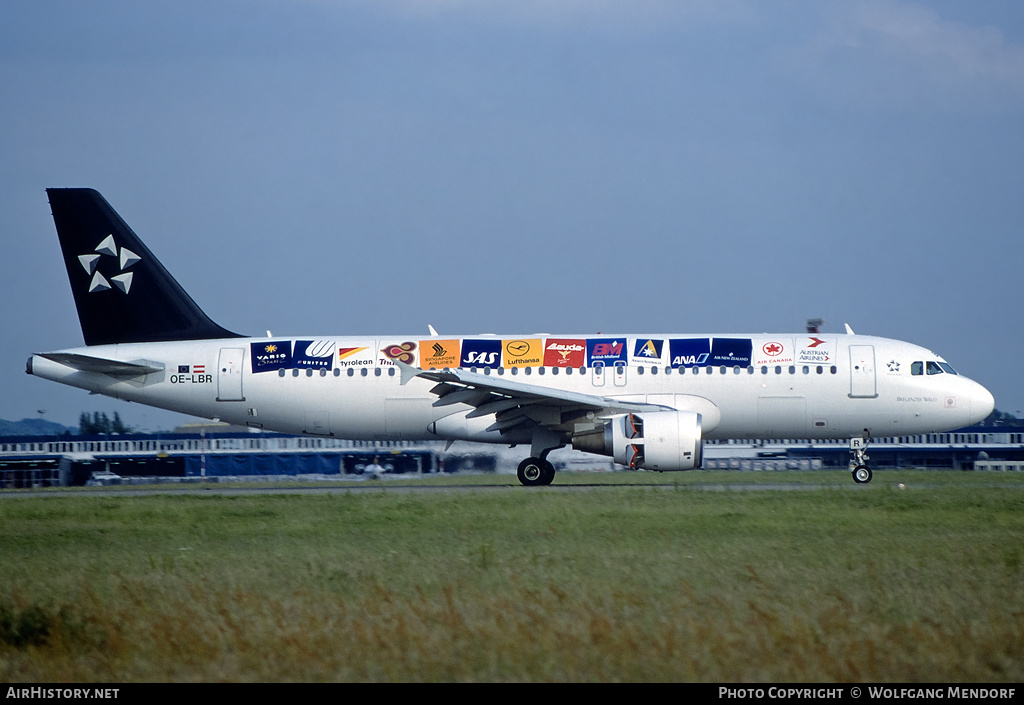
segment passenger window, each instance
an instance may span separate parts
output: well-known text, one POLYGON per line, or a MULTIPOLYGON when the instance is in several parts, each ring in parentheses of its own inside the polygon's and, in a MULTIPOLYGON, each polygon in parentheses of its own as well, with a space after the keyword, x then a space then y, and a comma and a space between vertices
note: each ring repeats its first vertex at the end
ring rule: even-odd
POLYGON ((286 371, 284 369, 280 369, 279 372, 279 377, 283 377, 286 375, 286 371))
POLYGON ((923 362, 919 361, 914 361, 911 366, 911 374, 917 376, 923 374, 923 362))

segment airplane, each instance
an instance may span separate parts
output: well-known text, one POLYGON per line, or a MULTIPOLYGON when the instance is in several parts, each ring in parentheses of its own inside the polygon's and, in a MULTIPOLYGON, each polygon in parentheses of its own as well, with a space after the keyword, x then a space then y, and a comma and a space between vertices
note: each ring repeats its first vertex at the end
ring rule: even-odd
POLYGON ((86 346, 33 354, 27 361, 28 374, 115 398, 268 431, 363 440, 465 441, 528 446, 531 454, 520 463, 516 473, 523 486, 549 485, 556 472, 547 455, 562 446, 611 458, 633 470, 683 471, 701 467, 704 441, 718 439, 841 439, 850 443, 849 469, 856 483, 871 482, 867 451, 870 439, 954 430, 979 422, 993 412, 994 398, 983 386, 957 373, 943 358, 918 345, 880 337, 812 332, 801 334, 548 334, 441 336, 430 326, 428 335, 245 337, 221 327, 209 319, 97 190, 55 187, 47 192, 86 346))

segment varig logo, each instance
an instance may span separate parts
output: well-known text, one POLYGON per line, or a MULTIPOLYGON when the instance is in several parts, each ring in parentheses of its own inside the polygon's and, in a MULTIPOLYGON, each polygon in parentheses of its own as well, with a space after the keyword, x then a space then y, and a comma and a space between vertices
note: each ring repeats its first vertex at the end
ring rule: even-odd
POLYGON ((96 293, 116 288, 126 295, 130 291, 133 278, 133 273, 127 270, 142 259, 138 255, 124 247, 118 248, 111 233, 99 243, 93 253, 78 256, 79 262, 91 278, 89 286, 89 293, 96 293), (119 267, 116 274, 110 275, 111 267, 119 267), (113 258, 114 262, 108 261, 108 257, 113 258), (102 273, 108 272, 109 278, 102 273))

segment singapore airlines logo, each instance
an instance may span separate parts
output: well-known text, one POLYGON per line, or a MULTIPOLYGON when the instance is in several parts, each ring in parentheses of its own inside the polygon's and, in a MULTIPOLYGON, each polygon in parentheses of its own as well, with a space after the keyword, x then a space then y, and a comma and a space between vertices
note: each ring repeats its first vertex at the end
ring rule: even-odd
POLYGON ((91 279, 88 290, 91 294, 116 288, 125 294, 129 292, 132 283, 133 273, 127 270, 142 259, 138 255, 124 247, 118 248, 111 233, 95 249, 93 253, 81 255, 77 258, 91 279), (118 273, 106 278, 100 269, 109 272, 114 263, 104 259, 108 257, 113 257, 119 266, 118 273))

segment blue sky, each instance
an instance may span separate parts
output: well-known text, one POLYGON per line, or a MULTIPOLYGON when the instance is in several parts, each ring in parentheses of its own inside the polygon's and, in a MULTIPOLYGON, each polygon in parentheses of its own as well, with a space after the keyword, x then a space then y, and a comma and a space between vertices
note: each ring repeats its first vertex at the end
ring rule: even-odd
POLYGON ((212 318, 230 330, 254 334, 420 334, 429 323, 445 334, 560 332, 793 332, 809 317, 824 317, 828 333, 844 330, 903 339, 929 347, 993 391, 1001 411, 1024 411, 1024 376, 1020 372, 1024 197, 1024 5, 1014 0, 978 3, 883 0, 856 2, 709 0, 704 2, 252 0, 162 3, 13 0, 0 5, 0 214, 4 251, 0 419, 38 415, 74 426, 82 410, 118 411, 130 425, 167 428, 185 417, 92 396, 24 375, 29 353, 80 345, 81 337, 44 190, 51 185, 98 188, 212 318))

